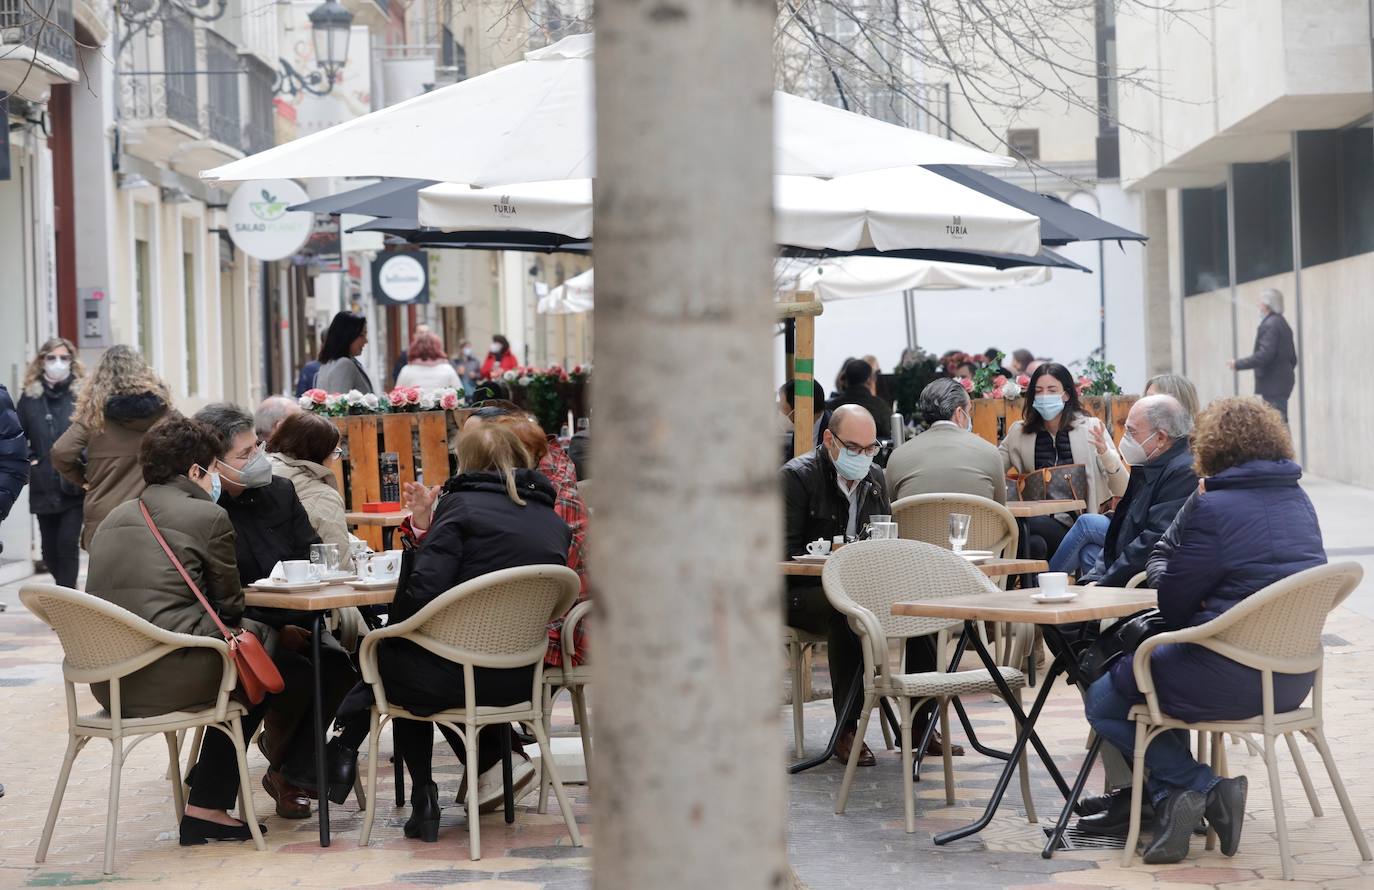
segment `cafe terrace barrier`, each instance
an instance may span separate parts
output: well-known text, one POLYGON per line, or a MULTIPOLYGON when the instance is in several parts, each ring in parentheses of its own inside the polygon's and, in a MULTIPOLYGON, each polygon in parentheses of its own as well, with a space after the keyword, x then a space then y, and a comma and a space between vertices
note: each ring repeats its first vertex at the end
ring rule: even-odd
MULTIPOLYGON (((342 437, 343 459, 334 464, 334 471, 348 511, 362 511, 366 503, 383 501, 382 453, 397 454, 397 487, 420 479, 430 486, 443 484, 453 473, 450 440, 456 440, 457 430, 469 411, 437 411, 334 417, 330 419, 339 427, 342 437)), ((382 548, 381 529, 375 526, 359 527, 354 534, 367 541, 376 551, 382 548)))
MULTIPOLYGON (((1022 419, 1023 397, 1014 400, 998 399, 973 399, 973 432, 996 446, 1000 443, 1006 432, 1015 422, 1022 419)), ((1119 443, 1124 433, 1124 425, 1130 409, 1139 396, 1132 395, 1107 397, 1083 397, 1081 401, 1085 409, 1098 418, 1112 431, 1113 442, 1119 443)))

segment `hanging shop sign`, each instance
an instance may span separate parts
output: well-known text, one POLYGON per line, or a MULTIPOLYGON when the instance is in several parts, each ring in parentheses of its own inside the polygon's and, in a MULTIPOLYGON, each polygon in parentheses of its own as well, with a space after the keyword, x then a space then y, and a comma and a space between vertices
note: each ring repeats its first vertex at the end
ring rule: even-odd
POLYGON ((428 256, 424 251, 407 251, 403 252, 384 252, 378 255, 372 265, 373 293, 379 303, 385 305, 404 305, 425 304, 429 302, 428 256))
POLYGON ((256 180, 241 184, 228 204, 229 234, 235 244, 251 257, 266 261, 282 259, 296 253, 310 236, 315 222, 314 214, 300 211, 292 212, 286 208, 307 201, 309 196, 292 180, 256 180))
POLYGON ((336 215, 325 213, 316 213, 314 219, 313 226, 309 238, 297 258, 296 264, 314 267, 320 272, 342 272, 341 235, 340 217, 336 215))

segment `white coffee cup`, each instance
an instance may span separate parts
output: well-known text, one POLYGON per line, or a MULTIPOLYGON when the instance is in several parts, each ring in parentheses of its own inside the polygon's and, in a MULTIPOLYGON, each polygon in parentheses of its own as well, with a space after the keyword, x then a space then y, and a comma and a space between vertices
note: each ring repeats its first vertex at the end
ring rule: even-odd
POLYGON ((808 543, 806 547, 808 554, 815 556, 819 556, 828 555, 831 550, 831 542, 823 538, 820 538, 808 543))
POLYGON ((320 571, 317 565, 307 560, 291 560, 281 562, 287 583, 304 583, 318 580, 320 571))
POLYGON ((363 565, 360 574, 369 580, 380 581, 393 580, 398 577, 400 566, 400 551, 389 551, 388 552, 370 557, 363 565))
POLYGON ((1039 593, 1051 596, 1061 596, 1068 592, 1068 574, 1061 572, 1046 572, 1038 574, 1039 593))

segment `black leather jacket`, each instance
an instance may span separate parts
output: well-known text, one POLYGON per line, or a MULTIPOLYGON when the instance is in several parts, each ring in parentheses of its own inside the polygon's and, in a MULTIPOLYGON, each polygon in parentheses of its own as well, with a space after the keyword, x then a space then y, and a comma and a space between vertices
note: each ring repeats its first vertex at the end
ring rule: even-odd
MULTIPOLYGON (((836 468, 822 445, 813 451, 786 463, 781 470, 784 498, 785 520, 785 558, 806 553, 806 544, 818 538, 831 539, 846 532, 850 505, 838 487, 836 468)), ((872 514, 891 514, 883 470, 874 464, 859 485, 856 531, 860 530, 872 514)), ((804 586, 816 586, 818 578, 791 577, 788 586, 796 586, 794 582, 809 582, 804 586)))

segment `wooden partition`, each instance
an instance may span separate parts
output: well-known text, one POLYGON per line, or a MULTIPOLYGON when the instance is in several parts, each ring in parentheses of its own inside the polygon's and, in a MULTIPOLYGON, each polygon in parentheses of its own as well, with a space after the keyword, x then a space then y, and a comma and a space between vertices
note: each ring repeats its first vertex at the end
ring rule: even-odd
MULTIPOLYGON (((1023 397, 1014 400, 998 399, 973 399, 973 432, 995 445, 1000 443, 1006 432, 1017 421, 1022 419, 1023 397)), ((1114 443, 1119 443, 1124 433, 1124 425, 1130 409, 1139 396, 1124 395, 1109 397, 1084 397, 1082 401, 1084 408, 1103 421, 1104 425, 1111 430, 1114 443)))
MULTIPOLYGON (((419 479, 429 485, 443 484, 453 472, 450 442, 455 440, 464 412, 427 411, 414 413, 336 417, 330 419, 341 429, 343 458, 333 468, 348 511, 362 511, 364 503, 380 501, 382 490, 380 455, 389 452, 398 454, 399 481, 402 485, 419 479)), ((376 549, 382 548, 381 529, 374 527, 361 527, 354 532, 376 549)))

